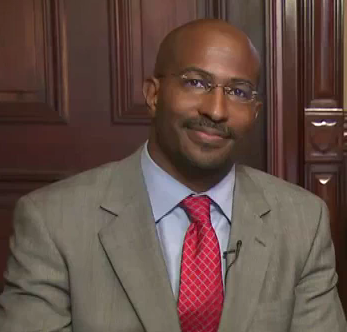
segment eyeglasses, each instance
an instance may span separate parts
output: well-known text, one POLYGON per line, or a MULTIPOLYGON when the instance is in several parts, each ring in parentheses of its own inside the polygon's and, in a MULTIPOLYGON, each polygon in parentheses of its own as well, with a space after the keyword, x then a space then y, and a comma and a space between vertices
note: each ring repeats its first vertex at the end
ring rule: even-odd
MULTIPOLYGON (((199 96, 208 94, 218 87, 222 87, 224 95, 226 95, 230 101, 238 103, 250 103, 254 101, 257 97, 258 93, 251 84, 245 81, 239 80, 233 80, 226 84, 218 84, 214 83, 209 79, 205 77, 198 73, 192 72, 193 73, 177 74, 168 74, 179 79, 180 85, 187 93, 192 95, 199 96)), ((163 78, 167 76, 161 75, 156 78, 163 78)))

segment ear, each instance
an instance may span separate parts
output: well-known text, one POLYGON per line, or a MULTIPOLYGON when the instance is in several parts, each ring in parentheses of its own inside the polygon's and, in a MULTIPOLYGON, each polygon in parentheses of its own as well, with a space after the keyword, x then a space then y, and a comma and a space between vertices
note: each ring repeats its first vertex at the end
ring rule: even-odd
POLYGON ((146 79, 143 84, 143 93, 145 100, 147 108, 151 117, 155 117, 155 115, 157 108, 157 104, 159 89, 160 83, 158 79, 154 77, 153 77, 146 79))

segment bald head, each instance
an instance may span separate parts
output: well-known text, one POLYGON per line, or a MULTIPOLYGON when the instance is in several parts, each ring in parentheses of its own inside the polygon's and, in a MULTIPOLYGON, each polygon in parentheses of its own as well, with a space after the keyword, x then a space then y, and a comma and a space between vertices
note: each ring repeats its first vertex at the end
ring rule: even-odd
POLYGON ((242 52, 255 67, 258 72, 260 68, 260 58, 258 52, 246 34, 230 24, 222 20, 212 19, 202 19, 189 22, 175 29, 168 34, 163 41, 160 46, 155 65, 154 75, 159 76, 171 71, 179 65, 180 56, 190 47, 199 48, 203 51, 203 46, 209 45, 220 42, 220 46, 224 42, 229 44, 235 53, 242 52))

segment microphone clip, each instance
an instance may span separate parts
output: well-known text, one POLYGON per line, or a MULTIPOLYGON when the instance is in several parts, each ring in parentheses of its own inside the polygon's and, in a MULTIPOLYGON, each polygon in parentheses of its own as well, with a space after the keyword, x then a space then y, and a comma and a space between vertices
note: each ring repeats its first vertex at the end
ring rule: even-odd
POLYGON ((227 278, 227 275, 229 270, 232 265, 234 265, 237 260, 239 256, 242 245, 242 241, 240 240, 238 240, 236 244, 236 249, 233 249, 226 251, 223 252, 223 259, 226 259, 229 254, 235 254, 234 258, 233 259, 227 267, 226 271, 226 275, 225 278, 227 278))

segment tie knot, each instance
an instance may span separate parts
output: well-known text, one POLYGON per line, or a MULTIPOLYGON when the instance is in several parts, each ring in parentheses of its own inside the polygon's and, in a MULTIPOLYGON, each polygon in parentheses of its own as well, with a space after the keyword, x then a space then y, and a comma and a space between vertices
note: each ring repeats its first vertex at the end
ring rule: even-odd
POLYGON ((187 212, 189 217, 190 217, 191 222, 201 223, 203 224, 210 223, 210 209, 211 199, 207 196, 189 196, 183 200, 180 204, 186 211, 187 212))

